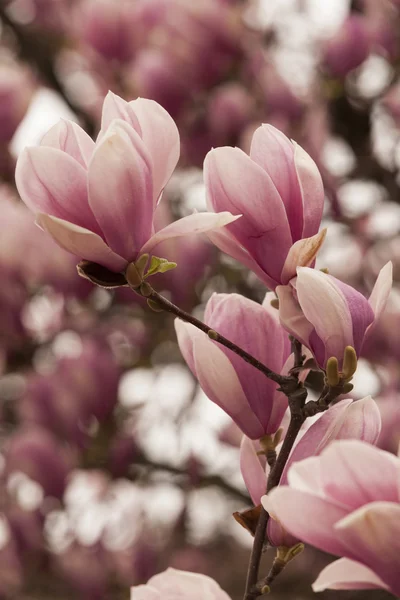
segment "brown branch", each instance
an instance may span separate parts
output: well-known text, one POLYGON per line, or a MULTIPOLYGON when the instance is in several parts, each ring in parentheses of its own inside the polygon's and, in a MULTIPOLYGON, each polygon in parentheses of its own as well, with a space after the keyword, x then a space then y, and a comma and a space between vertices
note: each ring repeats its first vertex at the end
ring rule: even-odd
MULTIPOLYGON (((199 478, 198 485, 192 487, 200 488, 216 486, 230 495, 235 497, 248 506, 250 499, 248 495, 230 484, 219 475, 206 475, 202 476, 200 473, 199 478)), ((191 475, 186 471, 180 467, 176 467, 170 464, 151 460, 145 455, 142 454, 135 458, 135 462, 131 467, 142 466, 146 467, 152 471, 165 471, 173 475, 183 477, 187 479, 191 475)))

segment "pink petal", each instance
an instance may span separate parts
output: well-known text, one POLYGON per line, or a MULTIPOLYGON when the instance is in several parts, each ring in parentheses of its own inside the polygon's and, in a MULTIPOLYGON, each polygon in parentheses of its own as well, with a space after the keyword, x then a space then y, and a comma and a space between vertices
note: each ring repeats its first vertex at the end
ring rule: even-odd
MULTIPOLYGON (((311 456, 318 456, 333 440, 360 439, 372 444, 376 442, 379 436, 381 420, 379 410, 372 398, 369 396, 357 402, 347 398, 332 406, 329 410, 322 414, 318 420, 311 425, 300 440, 295 446, 284 469, 281 479, 281 483, 287 483, 289 468, 291 473, 290 484, 299 489, 306 489, 309 484, 309 474, 312 470, 311 464, 303 460, 311 456), (291 466, 296 463, 296 468, 291 466)), ((347 494, 333 497, 343 504, 346 504, 347 494)), ((325 465, 325 454, 317 463, 321 462, 325 465)), ((325 480, 323 476, 321 482, 322 487, 325 480)), ((335 480, 335 475, 332 475, 332 480, 335 480)), ((350 503, 349 508, 354 507, 350 503)), ((313 469, 317 469, 314 464, 313 469)))
POLYGON ((351 509, 355 509, 368 502, 376 500, 389 500, 393 502, 398 502, 397 478, 398 480, 399 463, 398 459, 389 453, 378 449, 367 443, 354 439, 337 441, 331 444, 322 454, 320 458, 321 462, 322 481, 325 495, 335 501, 346 505, 351 509))
POLYGON ((315 163, 303 148, 294 142, 295 147, 294 158, 303 201, 303 229, 301 237, 305 238, 313 236, 318 230, 320 226, 323 211, 324 201, 324 191, 322 179, 318 169, 315 163))
POLYGON ((162 600, 163 597, 160 591, 150 585, 138 585, 140 586, 135 586, 131 588, 130 600, 162 600))
POLYGON ((346 417, 347 409, 352 403, 352 399, 345 399, 333 406, 327 411, 320 416, 320 418, 309 427, 301 439, 295 446, 292 452, 282 475, 281 482, 286 483, 288 470, 293 464, 303 460, 313 455, 318 455, 326 446, 331 441, 335 439, 335 435, 343 424, 346 417))
POLYGON ((276 294, 273 292, 267 292, 262 303, 263 308, 264 308, 276 323, 279 323, 279 309, 276 308, 272 306, 271 302, 276 300, 276 294))
POLYGON ((66 153, 79 162, 80 165, 86 169, 95 148, 95 143, 85 131, 75 123, 71 121, 60 119, 60 121, 49 130, 43 137, 40 145, 53 148, 58 149, 66 153))
POLYGON ((46 213, 86 228, 100 234, 98 225, 88 204, 87 193, 87 173, 79 163, 63 151, 47 147, 34 147, 25 149, 21 154, 18 160, 16 170, 16 185, 23 201, 35 213, 46 213))
POLYGON ((298 300, 305 317, 314 327, 317 335, 322 341, 325 347, 325 358, 322 367, 330 356, 336 356, 340 362, 343 358, 345 346, 354 346, 353 335, 353 325, 349 308, 345 297, 332 278, 319 271, 305 267, 298 267, 296 286, 298 300))
POLYGON ((89 166, 89 203, 110 247, 129 261, 135 259, 139 250, 151 236, 153 211, 152 200, 153 195, 151 174, 150 157, 139 135, 127 123, 116 119, 109 127, 106 134, 97 145, 89 166))
POLYGON ((278 286, 275 290, 279 300, 279 313, 280 321, 283 327, 298 340, 302 342, 304 345, 309 346, 309 339, 314 329, 313 325, 306 319, 300 306, 294 297, 293 288, 290 286, 278 286))
POLYGON ((263 506, 270 516, 267 528, 267 536, 271 545, 276 547, 283 546, 290 548, 299 542, 299 539, 290 534, 283 526, 281 522, 278 519, 274 511, 274 506, 270 499, 270 495, 263 495, 261 501, 263 506))
MULTIPOLYGON (((280 372, 290 353, 290 344, 287 336, 280 326, 279 322, 261 305, 238 294, 214 294, 208 302, 205 313, 205 319, 208 325, 238 345, 264 364, 268 365, 272 370, 280 372)), ((256 369, 230 350, 223 348, 223 352, 227 355, 235 370, 250 405, 265 429, 263 433, 274 433, 279 426, 287 406, 287 398, 280 392, 276 392, 277 385, 256 369), (270 420, 273 413, 274 419, 270 420)))
POLYGON ((400 543, 400 506, 396 503, 380 501, 372 503, 362 507, 337 523, 335 528, 348 549, 344 554, 353 557, 364 564, 376 573, 388 586, 397 597, 400 593, 400 576, 399 565, 400 543))
POLYGON ((102 111, 101 128, 98 139, 99 140, 105 135, 106 131, 111 124, 113 120, 120 119, 124 121, 132 127, 141 137, 142 133, 138 118, 135 111, 130 104, 117 95, 109 91, 104 100, 102 111))
POLYGON ((165 240, 182 236, 195 234, 204 233, 217 229, 235 221, 240 218, 240 215, 233 215, 229 212, 213 213, 195 213, 182 218, 168 225, 154 234, 141 249, 141 253, 148 253, 153 252, 156 246, 165 240))
MULTIPOLYGON (((299 462, 291 461, 291 467, 285 478, 285 482, 288 481, 291 487, 303 492, 307 492, 320 497, 324 497, 324 492, 322 483, 321 462, 317 456, 309 456, 308 458, 304 458, 299 462)), ((283 476, 281 480, 283 483, 283 476)))
POLYGON ((156 589, 160 592, 163 599, 168 600, 176 599, 205 600, 231 600, 228 596, 213 579, 203 574, 177 570, 173 568, 168 568, 167 570, 152 577, 149 582, 152 588, 156 589))
POLYGON ((304 239, 298 240, 290 249, 284 264, 281 277, 282 283, 287 284, 292 278, 296 276, 296 271, 297 267, 307 267, 311 266, 315 259, 317 254, 321 247, 326 236, 327 229, 326 228, 312 237, 304 239))
POLYGON ((261 463, 260 457, 257 455, 256 450, 255 443, 246 436, 243 436, 240 447, 240 469, 247 489, 255 506, 259 505, 261 501, 261 497, 266 494, 267 479, 265 469, 261 463))
MULTIPOLYGON (((347 514, 347 509, 329 501, 287 486, 279 486, 271 491, 268 495, 269 500, 268 504, 273 515, 277 517, 283 527, 291 534, 301 541, 308 543, 326 552, 338 555, 343 554, 345 548, 340 539, 340 535, 334 530, 334 525, 347 514)), ((264 497, 261 502, 264 504, 264 497)), ((267 505, 264 506, 268 510, 267 505)))
POLYGON ((303 227, 303 202, 299 183, 294 162, 294 147, 290 140, 280 131, 273 126, 264 124, 255 131, 252 140, 250 154, 251 159, 261 166, 271 178, 284 204, 291 231, 293 241, 300 240, 303 227))
POLYGON ((345 590, 356 589, 369 589, 382 588, 388 590, 388 586, 370 569, 361 563, 346 558, 342 558, 335 561, 323 569, 312 586, 314 592, 320 592, 329 589, 345 590))
POLYGON ((222 228, 205 233, 209 240, 221 251, 230 256, 255 273, 262 282, 266 284, 268 288, 275 288, 277 282, 268 277, 246 249, 244 248, 227 228, 222 228))
POLYGON ((194 338, 202 334, 196 327, 177 318, 174 321, 175 330, 179 347, 185 361, 195 377, 197 377, 197 375, 193 353, 193 346, 194 338))
POLYGON ((374 320, 374 313, 369 303, 362 294, 350 286, 333 277, 329 276, 344 296, 348 305, 352 322, 353 334, 353 346, 355 349, 358 356, 360 352, 364 341, 366 331, 374 320))
POLYGON ((196 373, 201 387, 209 398, 224 410, 247 436, 253 439, 259 439, 264 433, 264 429, 249 405, 238 377, 233 366, 222 350, 215 345, 204 333, 203 335, 194 337, 193 351, 196 373))
POLYGON ((215 345, 206 335, 191 324, 175 319, 175 328, 180 349, 184 358, 192 372, 198 380, 201 387, 208 397, 228 414, 247 435, 253 439, 260 438, 264 433, 263 428, 251 410, 237 376, 231 364, 220 348, 215 345), (211 368, 207 373, 207 366, 211 361, 211 368))
POLYGON ((380 316, 384 310, 392 287, 393 277, 393 266, 391 261, 390 261, 381 269, 370 296, 369 301, 375 315, 375 320, 379 319, 380 316))
POLYGON ((174 170, 179 159, 180 151, 180 139, 178 130, 174 121, 167 111, 159 104, 153 100, 140 98, 128 103, 137 116, 141 130, 141 136, 146 147, 152 159, 152 164, 154 200, 156 202, 161 192, 170 178, 174 170))
POLYGON ((247 250, 269 277, 279 282, 283 265, 292 242, 289 225, 283 203, 272 181, 266 172, 243 152, 237 148, 224 147, 213 150, 207 154, 204 164, 204 175, 208 200, 215 211, 228 210, 235 214, 243 214, 242 219, 234 224, 230 225, 229 229, 237 239, 247 250))
POLYGON ((39 214, 36 221, 38 225, 49 233, 59 246, 81 258, 98 263, 116 272, 122 272, 127 264, 126 260, 114 253, 105 243, 100 236, 82 227, 52 216, 43 214, 39 214))

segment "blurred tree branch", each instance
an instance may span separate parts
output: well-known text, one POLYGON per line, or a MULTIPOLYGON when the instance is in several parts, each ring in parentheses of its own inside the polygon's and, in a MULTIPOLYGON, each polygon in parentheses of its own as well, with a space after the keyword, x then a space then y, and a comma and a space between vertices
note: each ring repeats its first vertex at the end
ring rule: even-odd
POLYGON ((43 82, 59 94, 67 105, 78 117, 82 126, 89 135, 93 136, 96 129, 95 123, 91 116, 86 113, 81 107, 72 100, 58 74, 55 65, 54 57, 57 50, 57 43, 53 36, 46 35, 29 27, 18 24, 9 16, 4 0, 0 0, 0 19, 5 27, 9 29, 13 34, 18 42, 20 58, 25 61, 38 72, 43 82))

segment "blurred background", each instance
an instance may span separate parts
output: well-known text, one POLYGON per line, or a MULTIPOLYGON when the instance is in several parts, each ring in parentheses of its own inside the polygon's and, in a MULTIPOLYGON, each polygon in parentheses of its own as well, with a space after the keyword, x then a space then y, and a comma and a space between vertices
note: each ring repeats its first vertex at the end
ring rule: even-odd
MULTIPOLYGON (((226 415, 205 398, 180 356, 170 315, 151 313, 135 294, 124 289, 110 292, 93 286, 76 275, 76 259, 59 248, 34 224, 32 215, 19 200, 14 183, 15 161, 23 146, 34 145, 60 117, 75 120, 93 137, 99 131, 102 101, 109 88, 129 101, 139 96, 157 99, 177 121, 181 136, 181 161, 165 192, 158 226, 205 207, 201 165, 211 146, 236 145, 247 151, 253 130, 263 122, 271 123, 302 145, 316 161, 324 180, 326 195, 325 224, 330 228, 317 265, 368 294, 380 268, 390 259, 394 262, 396 284, 387 310, 365 352, 355 379, 354 398, 372 394, 379 404, 384 422, 379 446, 395 452, 400 438, 400 179, 400 2, 391 0, 97 0, 0 0, 0 598, 25 600, 76 599, 98 600, 128 598, 130 585, 143 582, 169 565, 212 575, 235 600, 242 598, 252 538, 230 515, 251 505, 240 474, 238 460, 240 433, 226 415)), ((199 316, 212 292, 237 292, 261 301, 266 291, 256 278, 200 237, 176 239, 166 252, 179 268, 154 279, 154 286, 181 307, 199 316)), ((329 558, 308 548, 275 584, 270 599, 305 599, 312 596, 310 584, 329 558)), ((363 597, 362 593, 322 593, 321 599, 363 597)), ((322 383, 315 377, 309 381, 311 395, 322 383)), ((367 591, 368 598, 384 597, 383 593, 367 591)))

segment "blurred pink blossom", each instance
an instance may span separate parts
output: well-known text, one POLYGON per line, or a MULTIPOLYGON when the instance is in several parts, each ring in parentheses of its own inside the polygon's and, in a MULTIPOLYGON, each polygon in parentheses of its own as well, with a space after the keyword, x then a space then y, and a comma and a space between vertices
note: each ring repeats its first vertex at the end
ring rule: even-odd
POLYGON ((4 62, 0 64, 0 143, 7 144, 12 138, 17 128, 25 115, 30 103, 35 90, 34 79, 32 75, 28 69, 11 61, 9 62, 4 62))
POLYGON ((368 57, 371 46, 371 36, 367 19, 363 15, 350 15, 339 30, 325 45, 323 49, 323 62, 328 71, 331 75, 339 78, 344 77, 352 70, 357 67, 368 57))
POLYGON ((135 4, 129 0, 119 0, 118 4, 111 0, 83 0, 77 5, 76 16, 76 27, 81 39, 92 47, 106 59, 123 62, 131 59, 136 49, 135 22, 135 4))

